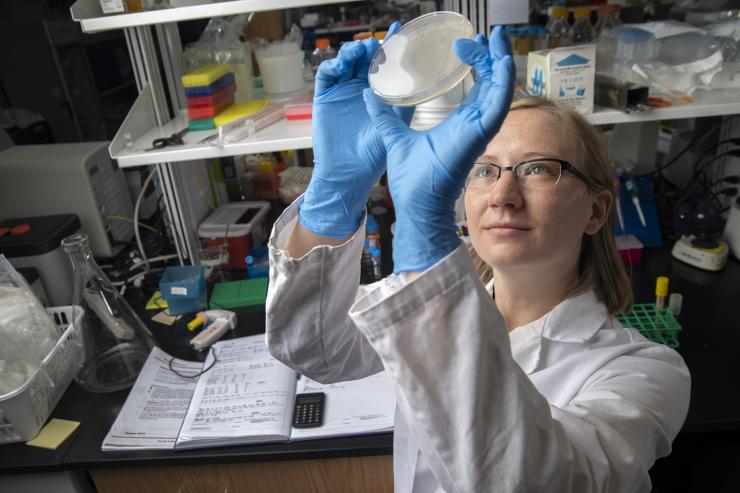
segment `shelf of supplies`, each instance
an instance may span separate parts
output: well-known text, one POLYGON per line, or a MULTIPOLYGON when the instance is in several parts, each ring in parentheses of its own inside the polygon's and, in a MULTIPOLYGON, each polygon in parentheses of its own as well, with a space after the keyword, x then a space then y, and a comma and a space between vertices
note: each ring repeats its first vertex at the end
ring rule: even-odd
POLYGON ((80 23, 83 32, 90 33, 124 28, 169 23, 194 19, 209 18, 253 12, 277 10, 330 4, 355 2, 360 0, 236 0, 215 2, 206 4, 113 15, 103 15, 99 0, 77 0, 71 8, 72 18, 80 23))
MULTIPOLYGON (((176 162, 257 153, 272 152, 281 150, 311 148, 311 122, 282 120, 256 133, 252 139, 219 147, 199 142, 215 134, 217 130, 188 132, 183 138, 185 145, 147 152, 155 138, 167 137, 187 127, 187 119, 184 113, 162 126, 156 126, 149 90, 147 86, 137 99, 110 146, 111 156, 117 160, 120 167, 139 166, 164 162, 176 162)), ((740 101, 735 98, 708 93, 697 97, 697 102, 693 104, 657 109, 641 114, 628 114, 606 108, 597 107, 595 113, 586 116, 594 124, 638 123, 642 122, 736 114, 740 114, 740 101)))
POLYGON ((183 136, 184 145, 167 147, 159 150, 146 151, 152 147, 154 139, 168 137, 187 127, 187 117, 185 111, 162 126, 157 127, 150 89, 147 85, 137 98, 109 147, 110 154, 118 163, 119 167, 133 167, 165 162, 169 163, 248 154, 272 152, 281 150, 311 148, 311 122, 281 120, 259 131, 250 139, 218 147, 202 141, 216 134, 218 130, 190 131, 183 136))
POLYGON ((694 95, 695 103, 689 104, 675 105, 667 108, 653 109, 643 113, 625 113, 617 110, 595 106, 594 113, 587 115, 588 120, 597 125, 625 123, 635 123, 677 119, 727 115, 740 113, 740 100, 737 96, 719 92, 704 92, 694 95))
POLYGON ((318 28, 314 30, 315 34, 317 35, 334 34, 351 32, 355 32, 372 31, 374 26, 370 24, 356 24, 358 25, 339 26, 335 26, 323 28, 318 28))

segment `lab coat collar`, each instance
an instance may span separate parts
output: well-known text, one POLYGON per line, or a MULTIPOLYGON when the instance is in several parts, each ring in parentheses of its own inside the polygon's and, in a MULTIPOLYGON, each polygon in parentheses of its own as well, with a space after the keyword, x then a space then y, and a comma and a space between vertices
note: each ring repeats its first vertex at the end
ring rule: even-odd
POLYGON ((542 347, 542 339, 558 342, 573 343, 583 343, 591 339, 598 330, 602 327, 609 316, 605 306, 597 299, 595 294, 591 289, 565 300, 539 319, 510 331, 510 340, 514 357, 525 373, 530 374, 536 370, 539 364, 542 347))

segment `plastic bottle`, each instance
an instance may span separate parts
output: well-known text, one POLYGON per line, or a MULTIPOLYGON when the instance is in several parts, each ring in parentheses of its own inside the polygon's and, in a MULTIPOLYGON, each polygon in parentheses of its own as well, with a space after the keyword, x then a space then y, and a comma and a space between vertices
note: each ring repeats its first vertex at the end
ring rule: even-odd
POLYGON ((547 48, 555 48, 570 45, 570 40, 569 36, 570 26, 568 22, 568 8, 561 6, 553 6, 549 8, 549 14, 550 18, 546 26, 547 34, 547 48))
POLYGON ((373 215, 368 214, 366 222, 366 238, 365 238, 368 243, 369 247, 381 248, 380 239, 379 228, 376 220, 373 215))
POLYGON ((368 250, 371 256, 372 267, 373 271, 373 276, 374 282, 380 281, 382 278, 381 253, 380 248, 371 246, 368 250))
POLYGON ((335 49, 331 47, 329 38, 318 38, 316 41, 316 47, 311 56, 311 65, 315 73, 318 69, 319 65, 324 61, 335 57, 337 53, 335 49))
POLYGON ((596 36, 599 37, 604 31, 623 25, 618 15, 619 13, 619 6, 611 4, 601 4, 598 9, 598 19, 594 28, 596 36))
POLYGON ((574 22, 569 31, 569 38, 572 44, 583 44, 592 43, 595 39, 595 32, 593 27, 590 22, 591 10, 589 7, 581 7, 574 10, 574 22))

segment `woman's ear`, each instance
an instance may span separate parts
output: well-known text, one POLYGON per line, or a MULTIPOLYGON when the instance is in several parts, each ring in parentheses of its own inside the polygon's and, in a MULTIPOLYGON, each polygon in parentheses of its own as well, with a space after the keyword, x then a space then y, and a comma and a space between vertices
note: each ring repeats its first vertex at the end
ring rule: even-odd
POLYGON ((585 229, 585 234, 594 235, 601 229, 606 222, 611 212, 614 199, 612 192, 607 189, 602 189, 593 193, 593 200, 592 204, 591 215, 585 229))

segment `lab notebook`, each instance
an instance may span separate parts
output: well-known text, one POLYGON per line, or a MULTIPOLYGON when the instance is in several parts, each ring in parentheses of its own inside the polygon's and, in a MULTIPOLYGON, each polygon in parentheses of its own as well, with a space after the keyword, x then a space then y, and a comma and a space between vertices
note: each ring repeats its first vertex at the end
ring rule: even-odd
POLYGON ((387 432, 393 429, 395 403, 391 385, 385 371, 360 380, 324 385, 300 375, 271 356, 265 345, 264 334, 216 342, 211 348, 205 362, 192 362, 175 359, 157 347, 152 350, 123 407, 102 444, 102 451, 172 449, 180 449, 274 442, 387 432), (325 392, 324 424, 315 428, 292 428, 292 420, 296 393, 325 392))

